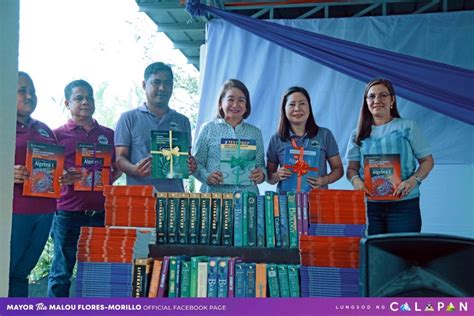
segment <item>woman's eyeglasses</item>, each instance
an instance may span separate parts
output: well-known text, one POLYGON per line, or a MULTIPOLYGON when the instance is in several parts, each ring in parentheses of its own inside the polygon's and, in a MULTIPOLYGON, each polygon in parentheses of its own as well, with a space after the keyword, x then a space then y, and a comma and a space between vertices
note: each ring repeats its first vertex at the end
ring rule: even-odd
POLYGON ((384 92, 377 95, 375 94, 371 94, 367 95, 366 99, 370 101, 374 101, 377 97, 378 98, 381 100, 386 100, 392 94, 385 92, 384 92))

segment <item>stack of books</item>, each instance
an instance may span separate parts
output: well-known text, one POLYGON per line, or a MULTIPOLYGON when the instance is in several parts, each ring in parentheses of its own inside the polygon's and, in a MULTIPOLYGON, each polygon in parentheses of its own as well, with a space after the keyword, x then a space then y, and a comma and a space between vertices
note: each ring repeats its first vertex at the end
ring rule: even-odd
POLYGON ((366 224, 365 196, 363 191, 341 190, 312 190, 309 195, 309 227, 307 236, 300 236, 301 270, 301 277, 302 297, 308 297, 329 296, 333 297, 348 296, 359 296, 359 247, 360 239, 365 236, 366 224))
POLYGON ((241 258, 231 257, 218 257, 198 256, 190 258, 186 256, 166 256, 161 259, 153 260, 152 271, 145 266, 151 266, 151 260, 140 259, 135 261, 133 282, 135 297, 164 297, 175 298, 180 297, 187 298, 194 297, 229 298, 233 297, 242 298, 287 297, 301 297, 299 278, 299 265, 274 264, 270 263, 250 263, 242 262, 241 258))
POLYGON ((78 297, 130 297, 132 293, 132 285, 133 265, 135 258, 142 258, 148 256, 149 231, 138 231, 135 229, 115 229, 100 227, 81 227, 81 234, 78 242, 77 265, 76 293, 78 297))
POLYGON ((155 227, 156 223, 156 205, 155 190, 153 186, 149 185, 150 186, 105 186, 103 193, 105 197, 105 225, 108 226, 133 227, 155 227))

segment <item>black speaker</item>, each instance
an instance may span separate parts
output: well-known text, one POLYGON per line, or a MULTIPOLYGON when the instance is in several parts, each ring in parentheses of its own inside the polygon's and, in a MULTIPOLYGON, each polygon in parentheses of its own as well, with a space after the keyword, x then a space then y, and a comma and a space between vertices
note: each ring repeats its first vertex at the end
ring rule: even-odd
POLYGON ((474 297, 474 239, 447 235, 420 233, 404 233, 402 234, 394 234, 376 235, 361 239, 360 260, 360 290, 362 296, 377 297, 444 297, 448 296, 457 297, 474 297))

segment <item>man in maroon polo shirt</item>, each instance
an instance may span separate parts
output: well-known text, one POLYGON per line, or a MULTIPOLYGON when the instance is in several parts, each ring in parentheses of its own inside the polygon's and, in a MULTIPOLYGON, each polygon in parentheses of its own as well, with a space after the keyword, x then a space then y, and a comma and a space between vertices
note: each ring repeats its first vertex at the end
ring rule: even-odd
POLYGON ((37 99, 33 82, 30 76, 24 72, 19 72, 17 94, 17 109, 16 142, 14 170, 14 186, 13 209, 10 254, 9 297, 28 297, 28 276, 36 264, 43 250, 49 234, 53 213, 56 209, 56 200, 51 198, 23 196, 23 183, 30 175, 25 165, 26 160, 27 142, 31 141, 48 144, 57 144, 57 140, 50 128, 43 123, 30 117, 37 105, 37 99))
MULTIPOLYGON (((68 185, 63 187, 60 198, 57 202, 57 209, 55 213, 51 230, 51 235, 54 241, 54 255, 48 282, 48 297, 68 297, 71 283, 70 279, 76 262, 77 244, 81 226, 104 226, 104 197, 101 191, 75 191, 73 183, 81 180, 81 174, 77 171, 75 162, 76 148, 76 143, 105 144, 114 145, 114 134, 113 130, 100 125, 92 118, 95 108, 92 85, 83 80, 76 80, 69 83, 65 88, 65 104, 71 115, 71 119, 64 125, 55 130, 59 144, 65 147, 65 162, 64 167, 68 172, 68 185)), ((110 184, 120 176, 121 172, 115 168, 115 156, 112 160, 110 184)))

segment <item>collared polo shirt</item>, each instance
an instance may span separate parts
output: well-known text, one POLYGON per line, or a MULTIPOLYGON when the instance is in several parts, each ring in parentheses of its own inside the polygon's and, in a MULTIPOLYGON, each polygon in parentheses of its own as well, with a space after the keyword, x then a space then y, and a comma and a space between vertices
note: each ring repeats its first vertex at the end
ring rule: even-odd
MULTIPOLYGON (((189 145, 191 148, 191 128, 189 120, 187 117, 171 109, 160 118, 154 115, 144 103, 137 108, 126 112, 122 114, 117 124, 115 134, 115 146, 124 146, 129 148, 129 161, 134 164, 146 157, 150 156, 151 138, 151 130, 166 131, 178 131, 188 133, 189 145)), ((150 176, 146 177, 135 176, 126 174, 127 185, 147 185, 152 184, 159 192, 184 192, 183 180, 179 179, 155 179, 150 176)))
MULTIPOLYGON (((64 166, 65 170, 75 166, 76 143, 90 143, 114 145, 114 133, 112 129, 103 126, 99 124, 94 120, 92 129, 87 132, 82 126, 78 125, 70 118, 67 123, 54 131, 60 145, 65 147, 65 161, 64 166)), ((94 210, 104 210, 104 197, 101 191, 74 191, 74 185, 62 186, 61 196, 58 200, 57 205, 58 210, 71 211, 94 210)), ((112 163, 114 166, 115 156, 113 153, 112 163)), ((112 180, 112 172, 111 177, 112 180)))
MULTIPOLYGON (((305 147, 309 146, 316 146, 320 147, 320 158, 318 168, 318 173, 320 177, 327 175, 327 159, 339 154, 338 146, 334 137, 330 130, 320 126, 318 132, 314 138, 309 138, 306 134, 301 137, 297 137, 290 131, 290 137, 296 137, 296 145, 305 147)), ((277 132, 271 137, 267 151, 267 162, 271 162, 281 166, 284 164, 285 149, 289 146, 292 146, 290 141, 281 139, 277 132)), ((279 192, 281 188, 281 182, 279 182, 277 188, 279 192)), ((327 185, 322 187, 327 188, 327 185)))
MULTIPOLYGON (((57 144, 57 141, 51 129, 45 124, 39 121, 32 119, 30 119, 26 125, 17 121, 16 134, 15 165, 26 165, 26 159, 27 145, 28 141, 50 144, 57 144)), ((56 199, 50 198, 26 196, 23 196, 23 184, 14 184, 13 213, 18 214, 42 214, 51 213, 56 210, 56 199)))

